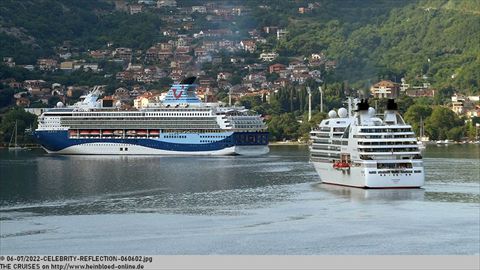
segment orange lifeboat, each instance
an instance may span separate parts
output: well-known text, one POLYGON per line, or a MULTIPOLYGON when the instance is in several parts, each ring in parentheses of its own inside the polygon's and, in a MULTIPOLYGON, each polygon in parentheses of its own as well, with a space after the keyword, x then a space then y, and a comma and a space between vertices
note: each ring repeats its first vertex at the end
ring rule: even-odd
POLYGON ((69 132, 69 136, 76 136, 77 135, 77 131, 73 130, 70 130, 69 132))
POLYGON ((113 134, 114 133, 110 130, 106 130, 102 131, 102 134, 105 136, 112 136, 113 134))
POLYGON ((150 132, 150 136, 151 135, 157 136, 161 133, 157 130, 151 130, 150 132))
POLYGON ((87 130, 81 130, 80 133, 80 135, 88 135, 91 133, 87 130))
POLYGON ((146 136, 147 135, 147 131, 145 130, 138 130, 136 131, 137 135, 142 136, 146 136))
POLYGON ((90 130, 90 135, 94 135, 95 136, 100 135, 100 131, 98 130, 92 130, 91 132, 90 130))

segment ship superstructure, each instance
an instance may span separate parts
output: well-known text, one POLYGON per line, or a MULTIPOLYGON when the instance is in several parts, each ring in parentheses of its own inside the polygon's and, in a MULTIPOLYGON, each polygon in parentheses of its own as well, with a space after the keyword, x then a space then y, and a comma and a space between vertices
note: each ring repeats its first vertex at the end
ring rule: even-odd
POLYGON ((364 100, 356 104, 355 114, 351 115, 351 111, 341 107, 337 112, 333 110, 329 112, 329 118, 322 121, 318 127, 310 132, 312 144, 310 148, 310 159, 320 176, 322 182, 333 184, 366 188, 396 188, 419 187, 424 184, 424 171, 422 158, 416 137, 410 125, 406 124, 397 110, 397 105, 393 100, 389 100, 383 116, 377 116, 375 109, 369 106, 368 101, 364 100))
POLYGON ((72 154, 116 154, 143 155, 147 154, 200 155, 256 155, 268 153, 268 133, 261 117, 241 107, 223 107, 216 105, 202 103, 195 94, 194 78, 189 78, 178 84, 172 85, 162 103, 154 107, 133 111, 121 110, 115 107, 102 107, 102 103, 98 101, 99 93, 92 92, 87 95, 84 100, 71 107, 63 108, 54 108, 43 113, 39 118, 39 125, 35 132, 36 137, 44 149, 49 153, 72 154))

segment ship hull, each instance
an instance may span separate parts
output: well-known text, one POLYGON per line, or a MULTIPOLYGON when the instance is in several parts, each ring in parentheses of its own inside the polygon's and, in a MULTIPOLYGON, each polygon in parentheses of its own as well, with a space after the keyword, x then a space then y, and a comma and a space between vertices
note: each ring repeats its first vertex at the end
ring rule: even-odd
POLYGON ((424 183, 424 173, 423 168, 410 173, 405 172, 401 173, 370 174, 368 170, 362 166, 345 168, 334 168, 333 163, 325 162, 312 162, 323 183, 362 188, 420 188, 424 183))
MULTIPOLYGON (((236 141, 239 136, 266 136, 267 133, 242 133, 240 134, 234 133, 222 140, 206 143, 184 142, 182 143, 165 141, 161 139, 152 139, 138 138, 130 139, 126 138, 122 139, 108 138, 80 138, 75 139, 69 138, 68 133, 65 129, 61 131, 38 131, 34 134, 44 150, 51 154, 78 155, 190 155, 260 155, 268 153, 269 149, 267 143, 262 143, 249 144, 244 141, 236 141)), ((254 140, 258 142, 261 140, 254 140)))

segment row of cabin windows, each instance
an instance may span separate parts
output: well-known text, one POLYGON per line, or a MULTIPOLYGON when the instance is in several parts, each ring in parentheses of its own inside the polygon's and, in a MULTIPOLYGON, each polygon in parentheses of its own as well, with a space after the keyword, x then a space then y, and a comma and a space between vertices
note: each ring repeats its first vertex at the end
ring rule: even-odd
POLYGON ((319 150, 325 150, 340 151, 340 147, 334 146, 324 145, 320 146, 318 145, 314 145, 313 144, 312 149, 319 150))
POLYGON ((361 152, 419 152, 418 147, 414 147, 410 148, 365 148, 367 149, 361 148, 358 150, 361 152))
POLYGON ((185 135, 165 135, 164 138, 187 138, 187 136, 185 135))
POLYGON ((363 128, 359 130, 361 131, 359 132, 366 133, 385 133, 402 132, 409 132, 413 131, 409 128, 363 128))
POLYGON ((193 121, 197 122, 206 121, 216 122, 216 118, 212 117, 200 117, 194 118, 190 117, 190 118, 186 117, 172 118, 163 117, 155 118, 138 118, 132 117, 130 118, 62 118, 61 121, 64 122, 69 122, 86 121, 90 122, 95 121, 123 121, 127 122, 132 121, 143 121, 147 122, 168 121, 193 121))
MULTIPOLYGON (((422 156, 419 154, 413 154, 415 155, 410 154, 407 156, 401 155, 397 155, 396 158, 397 159, 409 160, 410 159, 422 159, 422 156)), ((375 159, 374 156, 366 155, 359 155, 359 158, 362 160, 373 160, 375 159)))
POLYGON ((353 135, 353 138, 373 139, 390 138, 415 138, 415 135, 413 134, 409 135, 353 135))
POLYGON ((322 153, 312 152, 311 155, 312 157, 329 158, 340 158, 340 154, 326 153, 322 153))
POLYGON ((414 145, 418 144, 414 141, 398 141, 380 142, 368 142, 358 141, 358 145, 414 145))
POLYGON ((377 163, 377 169, 399 169, 412 168, 412 163, 377 163))
MULTIPOLYGON (((86 113, 74 113, 73 116, 87 117, 90 116, 103 116, 107 117, 122 116, 122 117, 129 116, 137 116, 135 117, 142 116, 169 116, 173 115, 176 116, 180 115, 191 116, 210 116, 210 115, 209 111, 205 112, 171 112, 139 113, 86 113)), ((72 116, 71 114, 59 115, 58 114, 55 116, 72 116)), ((54 115, 52 114, 45 114, 46 117, 51 117, 54 115)))
POLYGON ((339 145, 348 145, 348 141, 336 140, 332 140, 332 144, 339 145))

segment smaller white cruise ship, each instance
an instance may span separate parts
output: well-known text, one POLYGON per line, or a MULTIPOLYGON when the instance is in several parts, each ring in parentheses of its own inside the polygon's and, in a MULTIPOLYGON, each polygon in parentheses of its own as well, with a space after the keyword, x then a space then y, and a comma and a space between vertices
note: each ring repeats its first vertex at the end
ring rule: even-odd
POLYGON ((391 98, 382 117, 377 116, 374 108, 370 107, 367 100, 356 103, 355 112, 352 116, 351 103, 349 99, 349 110, 341 107, 337 112, 333 110, 328 113, 329 118, 322 121, 318 127, 310 132, 312 144, 310 148, 310 158, 323 183, 364 188, 418 188, 424 184, 424 170, 421 152, 418 146, 416 137, 410 125, 406 124, 397 110, 397 104, 391 98))

